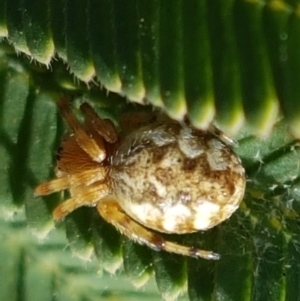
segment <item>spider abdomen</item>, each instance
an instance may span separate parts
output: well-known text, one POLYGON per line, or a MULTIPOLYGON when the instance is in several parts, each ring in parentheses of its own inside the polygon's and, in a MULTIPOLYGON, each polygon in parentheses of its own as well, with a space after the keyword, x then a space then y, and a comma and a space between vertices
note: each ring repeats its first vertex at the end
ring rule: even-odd
POLYGON ((172 233, 188 233, 211 228, 230 217, 238 207, 243 198, 245 187, 245 172, 237 155, 223 142, 210 132, 196 130, 190 127, 173 122, 159 123, 141 128, 127 136, 117 149, 111 160, 110 184, 112 192, 117 198, 123 210, 136 221, 147 227, 161 232, 172 233))

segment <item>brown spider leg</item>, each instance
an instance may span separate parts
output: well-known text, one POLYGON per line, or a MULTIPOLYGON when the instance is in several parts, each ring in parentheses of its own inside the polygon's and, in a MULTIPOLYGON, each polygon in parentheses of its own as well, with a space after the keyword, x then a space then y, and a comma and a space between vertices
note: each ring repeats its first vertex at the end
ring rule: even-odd
POLYGON ((211 124, 208 129, 211 133, 217 137, 223 142, 228 145, 232 147, 236 147, 238 146, 238 142, 234 140, 221 131, 219 128, 212 124, 211 124))
POLYGON ((58 221, 63 219, 69 214, 78 208, 84 206, 92 206, 98 203, 100 199, 108 195, 110 191, 107 185, 102 183, 97 182, 92 185, 88 186, 84 189, 81 189, 80 192, 73 196, 72 198, 68 199, 58 206, 57 206, 53 212, 53 216, 54 220, 58 221))
POLYGON ((157 120, 158 115, 153 112, 136 112, 130 113, 126 112, 128 113, 123 113, 120 118, 120 128, 121 126, 123 132, 126 133, 130 133, 134 130, 140 128, 141 126, 150 124, 157 120))
POLYGON ((106 155, 105 149, 98 145, 94 139, 88 135, 69 107, 68 102, 65 98, 61 98, 57 104, 63 116, 67 123, 74 133, 76 141, 83 150, 96 162, 101 162, 105 159, 106 155))
POLYGON ((91 106, 87 103, 83 103, 80 107, 81 110, 89 127, 91 127, 102 137, 108 142, 110 143, 114 143, 116 142, 118 138, 118 134, 116 129, 113 123, 108 119, 103 119, 98 116, 98 115, 91 106))
POLYGON ((206 259, 211 259, 215 260, 219 259, 219 255, 210 251, 201 250, 193 247, 184 246, 164 239, 162 236, 147 229, 143 226, 139 224, 130 217, 124 213, 122 209, 116 200, 111 196, 107 196, 98 202, 97 208, 101 216, 108 222, 115 226, 122 234, 126 236, 130 239, 135 241, 141 244, 144 244, 155 250, 163 250, 174 253, 186 256, 199 257, 206 259))
POLYGON ((47 195, 73 187, 78 187, 83 183, 87 186, 97 181, 103 180, 106 175, 106 169, 99 167, 87 170, 71 175, 66 175, 60 178, 54 179, 47 182, 41 184, 35 189, 34 194, 36 196, 42 196, 47 195))

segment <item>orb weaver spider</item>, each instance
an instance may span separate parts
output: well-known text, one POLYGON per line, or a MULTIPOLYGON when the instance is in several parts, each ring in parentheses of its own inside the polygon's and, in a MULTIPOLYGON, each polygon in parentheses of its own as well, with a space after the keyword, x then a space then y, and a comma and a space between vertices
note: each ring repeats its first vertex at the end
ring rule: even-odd
POLYGON ((165 117, 150 121, 121 137, 111 121, 100 118, 89 104, 83 103, 80 108, 85 120, 83 124, 79 122, 70 108, 67 100, 63 98, 58 101, 58 106, 72 133, 63 140, 57 155, 56 178, 41 184, 35 190, 35 196, 42 196, 69 189, 71 197, 56 207, 53 213, 54 221, 60 221, 80 206, 95 206, 102 218, 112 225, 124 235, 140 244, 144 244, 155 250, 162 250, 187 256, 200 257, 207 259, 219 259, 219 254, 213 252, 179 244, 165 238, 159 233, 172 233, 181 234, 210 229, 230 217, 242 201, 245 189, 245 173, 240 160, 227 144, 218 137, 220 132, 198 130, 187 124, 174 121, 165 117))

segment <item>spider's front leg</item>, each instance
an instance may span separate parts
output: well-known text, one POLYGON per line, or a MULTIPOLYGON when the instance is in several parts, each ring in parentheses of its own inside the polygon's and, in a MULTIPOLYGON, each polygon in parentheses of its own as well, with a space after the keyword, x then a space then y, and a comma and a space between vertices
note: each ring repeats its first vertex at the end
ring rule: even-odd
POLYGON ((57 103, 62 115, 73 132, 76 140, 79 146, 90 156, 93 161, 97 162, 101 162, 105 159, 106 155, 105 148, 104 150, 103 144, 100 137, 97 137, 98 139, 93 138, 89 133, 87 133, 83 125, 79 122, 74 114, 71 109, 66 98, 61 98, 57 103))
POLYGON ((90 130, 95 132, 99 135, 106 141, 111 144, 115 143, 118 139, 118 133, 114 125, 111 120, 107 119, 103 119, 99 117, 99 116, 89 104, 85 102, 80 106, 80 110, 81 110, 85 118, 86 127, 90 130))
POLYGON ((73 212, 74 210, 83 206, 95 206, 99 201, 102 198, 109 194, 109 188, 105 183, 97 182, 89 186, 83 186, 69 199, 68 199, 58 206, 57 206, 53 212, 53 216, 56 221, 59 221, 65 218, 69 214, 73 212))
POLYGON ((115 226, 122 234, 126 236, 130 239, 135 241, 141 244, 144 244, 157 251, 164 250, 168 252, 179 254, 184 256, 199 257, 206 259, 211 259, 215 260, 219 259, 219 254, 209 251, 199 249, 182 245, 169 241, 165 239, 160 235, 151 231, 138 223, 125 213, 120 206, 115 198, 111 196, 107 196, 100 200, 97 206, 97 208, 101 216, 109 223, 115 226))
POLYGON ((86 188, 91 184, 104 179, 106 175, 106 170, 103 168, 96 166, 96 167, 81 171, 73 174, 65 175, 59 178, 53 179, 47 182, 45 182, 36 187, 34 194, 36 196, 43 196, 47 195, 64 190, 69 189, 80 189, 80 188, 84 182, 86 188))

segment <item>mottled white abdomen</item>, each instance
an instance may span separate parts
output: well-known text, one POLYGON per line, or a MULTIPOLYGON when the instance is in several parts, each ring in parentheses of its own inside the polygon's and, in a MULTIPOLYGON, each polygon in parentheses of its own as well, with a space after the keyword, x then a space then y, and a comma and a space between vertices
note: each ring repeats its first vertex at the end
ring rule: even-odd
POLYGON ((110 175, 112 190, 124 211, 134 219, 145 226, 160 232, 175 233, 187 233, 211 228, 230 217, 238 207, 243 198, 245 187, 245 173, 239 158, 229 147, 210 132, 200 131, 175 122, 160 123, 142 128, 130 134, 112 157, 110 175))

